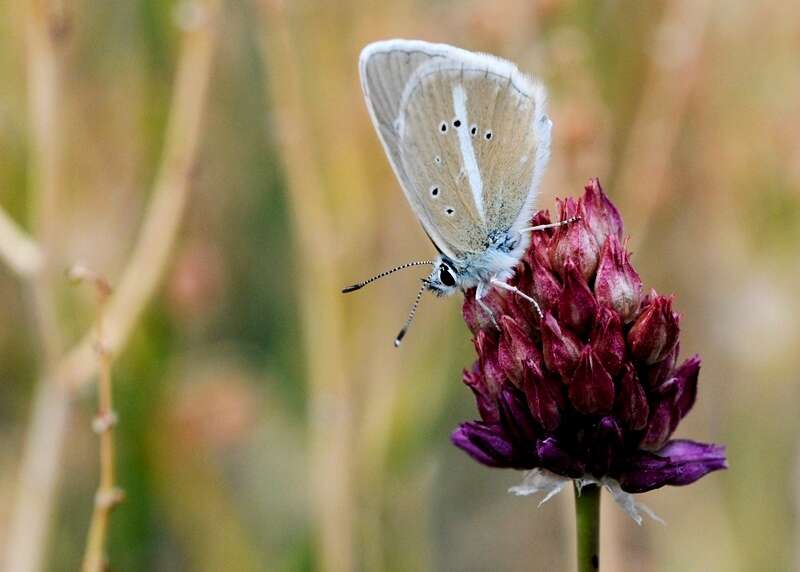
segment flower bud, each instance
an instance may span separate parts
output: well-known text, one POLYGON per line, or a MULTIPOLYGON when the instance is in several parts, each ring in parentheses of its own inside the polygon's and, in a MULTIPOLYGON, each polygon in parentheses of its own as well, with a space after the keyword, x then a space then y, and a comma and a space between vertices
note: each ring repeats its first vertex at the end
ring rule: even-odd
POLYGON ((501 330, 501 335, 498 347, 498 357, 499 365, 506 375, 518 387, 522 382, 524 363, 528 361, 540 361, 542 357, 529 335, 520 327, 514 319, 507 315, 500 318, 499 323, 501 330))
POLYGON ((632 430, 639 430, 644 428, 647 424, 649 412, 649 408, 646 394, 636 374, 635 368, 630 364, 626 364, 618 389, 615 406, 615 411, 624 426, 632 430))
POLYGON ((613 465, 617 452, 622 449, 623 441, 623 436, 622 431, 616 419, 611 416, 605 416, 599 422, 592 433, 590 440, 592 445, 589 450, 590 460, 589 471, 595 474, 602 475, 606 474, 613 465))
POLYGON ((665 358, 673 349, 678 340, 679 330, 679 324, 678 315, 672 311, 670 298, 658 296, 645 308, 628 333, 628 340, 633 356, 646 364, 653 364, 665 358))
POLYGON ((499 418, 497 411, 495 395, 489 388, 486 383, 478 362, 476 362, 470 371, 464 370, 463 377, 464 382, 472 391, 475 397, 478 410, 482 420, 488 422, 497 422, 499 418))
POLYGON ((615 391, 612 378, 595 356, 591 346, 587 345, 583 350, 568 389, 569 399, 577 411, 586 415, 610 412, 613 406, 615 391))
POLYGON ((598 245, 603 245, 608 236, 615 236, 618 240, 622 240, 622 220, 619 212, 603 191, 598 179, 593 177, 585 187, 585 193, 583 199, 587 225, 591 231, 598 245))
MULTIPOLYGON (((543 252, 547 250, 551 238, 554 233, 554 229, 547 229, 531 233, 531 244, 528 253, 543 252)), ((547 211, 540 211, 534 215, 534 216, 530 222, 530 226, 538 226, 550 224, 551 220, 547 211)))
POLYGON ((570 258, 574 259, 584 279, 588 281, 594 273, 597 266, 599 251, 599 246, 585 222, 586 216, 581 202, 570 198, 559 202, 560 220, 565 220, 575 217, 580 217, 571 223, 563 225, 557 228, 551 242, 550 257, 552 268, 562 276, 567 262, 570 258))
POLYGON ((547 311, 552 311, 558 308, 562 291, 562 287, 558 280, 548 268, 548 264, 545 260, 543 254, 539 252, 533 252, 531 259, 531 267, 533 278, 533 292, 535 297, 542 308, 547 311))
POLYGON ((619 242, 616 235, 609 235, 604 244, 600 256, 594 286, 594 291, 599 303, 605 305, 619 313, 624 323, 631 321, 639 310, 642 294, 642 284, 639 276, 630 264, 629 255, 619 242))
POLYGON ((478 352, 480 368, 483 375, 485 384, 490 392, 495 395, 499 392, 506 378, 505 374, 500 365, 497 354, 497 342, 495 338, 486 332, 488 330, 480 330, 475 339, 475 347, 478 352))
POLYGON ((538 424, 546 431, 554 431, 559 425, 561 416, 560 412, 564 407, 563 385, 559 380, 543 375, 533 362, 529 362, 525 370, 525 380, 522 386, 531 413, 538 424))
POLYGON ((578 478, 583 476, 585 472, 585 465, 576 456, 571 454, 563 448, 557 439, 553 437, 547 437, 536 442, 536 450, 542 467, 561 475, 565 475, 574 478, 578 478))
POLYGON ((561 328, 556 320, 551 314, 547 313, 542 324, 541 333, 544 360, 547 367, 561 376, 562 381, 568 382, 571 378, 580 357, 580 343, 576 337, 567 330, 561 328))
POLYGON ((680 349, 680 343, 676 343, 672 351, 665 357, 659 361, 646 367, 646 371, 644 375, 643 384, 650 389, 655 390, 668 380, 672 375, 675 368, 680 349))
POLYGON ((592 293, 574 261, 569 258, 564 269, 564 287, 559 306, 559 317, 562 322, 577 332, 583 332, 591 327, 597 308, 597 304, 592 293))
POLYGON ((507 387, 501 391, 498 401, 498 409, 500 417, 500 423, 504 429, 505 433, 511 437, 512 442, 521 443, 532 443, 538 436, 533 417, 531 415, 524 396, 518 390, 507 387))
POLYGON ((619 316, 609 308, 601 306, 598 310, 595 325, 590 336, 593 343, 595 354, 612 377, 617 375, 626 357, 626 345, 619 316))
POLYGON ((674 378, 676 387, 675 396, 675 404, 679 422, 690 411, 694 404, 697 394, 697 385, 701 361, 699 355, 694 355, 683 363, 674 374, 674 378))

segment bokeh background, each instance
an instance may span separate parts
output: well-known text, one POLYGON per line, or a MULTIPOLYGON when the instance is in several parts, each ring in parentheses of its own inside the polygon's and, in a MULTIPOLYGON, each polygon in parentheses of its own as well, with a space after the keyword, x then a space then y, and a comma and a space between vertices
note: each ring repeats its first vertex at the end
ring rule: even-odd
POLYGON ((357 54, 367 42, 396 36, 446 42, 507 57, 548 84, 554 131, 553 159, 542 186, 541 207, 552 208, 555 196, 578 195, 588 177, 598 176, 624 216, 637 266, 646 284, 676 295, 684 352, 703 355, 699 401, 677 435, 727 444, 731 468, 685 488, 662 488, 643 499, 669 524, 638 527, 608 501, 603 508, 603 563, 606 570, 800 570, 800 407, 800 262, 800 6, 791 0, 425 1, 135 1, 11 0, 0 4, 0 245, 0 464, 0 561, 7 571, 76 570, 82 559, 98 475, 98 441, 90 426, 96 407, 91 327, 97 311, 91 288, 71 286, 63 271, 77 261, 105 276, 116 290, 106 315, 108 343, 114 350, 117 480, 128 497, 112 514, 108 552, 112 570, 282 571, 569 570, 574 566, 573 501, 568 493, 543 506, 505 493, 521 475, 480 467, 448 443, 451 428, 474 415, 472 396, 459 379, 474 355, 457 299, 426 300, 401 350, 391 347, 422 273, 411 271, 345 298, 340 287, 396 263, 432 254, 402 195, 367 116, 357 77, 357 54))

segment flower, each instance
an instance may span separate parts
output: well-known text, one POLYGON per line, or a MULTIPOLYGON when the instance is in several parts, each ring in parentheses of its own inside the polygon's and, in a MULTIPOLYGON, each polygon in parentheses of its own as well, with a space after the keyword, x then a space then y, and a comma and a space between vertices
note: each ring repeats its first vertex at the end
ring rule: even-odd
MULTIPOLYGON (((673 299, 652 291, 646 295, 625 246, 621 216, 594 178, 585 188, 583 198, 559 200, 560 220, 579 216, 577 221, 533 234, 530 247, 509 283, 536 297, 544 314, 541 319, 526 300, 496 288, 483 299, 495 315, 494 321, 475 300, 474 291, 467 292, 462 313, 473 335, 478 359, 464 375, 464 382, 475 394, 480 420, 463 423, 452 433, 452 442, 485 466, 529 470, 522 485, 511 490, 519 495, 543 491, 548 499, 573 479, 579 487, 591 483, 604 485, 625 510, 641 523, 640 511, 652 514, 630 496, 668 485, 687 485, 713 471, 728 467, 723 447, 686 440, 669 440, 681 420, 689 412, 696 398, 700 359, 696 354, 679 364, 679 315, 672 310, 673 299)), ((536 213, 532 225, 549 224, 548 212, 536 213)))

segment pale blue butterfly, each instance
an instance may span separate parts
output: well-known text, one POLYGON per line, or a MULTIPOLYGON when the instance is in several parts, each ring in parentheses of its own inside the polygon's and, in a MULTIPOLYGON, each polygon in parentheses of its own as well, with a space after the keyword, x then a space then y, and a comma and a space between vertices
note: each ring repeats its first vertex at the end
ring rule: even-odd
POLYGON ((425 264, 434 266, 417 295, 406 322, 394 343, 398 347, 413 318, 423 292, 427 289, 440 296, 476 287, 476 300, 492 315, 482 299, 492 286, 509 290, 531 302, 541 314, 536 300, 507 283, 530 242, 530 231, 556 226, 570 221, 529 228, 537 190, 549 157, 552 123, 545 112, 546 94, 543 85, 521 73, 514 64, 490 55, 473 53, 447 45, 405 40, 389 40, 366 45, 360 56, 361 83, 370 116, 409 203, 439 253, 435 260, 409 262, 342 290, 349 293, 398 270, 425 264))

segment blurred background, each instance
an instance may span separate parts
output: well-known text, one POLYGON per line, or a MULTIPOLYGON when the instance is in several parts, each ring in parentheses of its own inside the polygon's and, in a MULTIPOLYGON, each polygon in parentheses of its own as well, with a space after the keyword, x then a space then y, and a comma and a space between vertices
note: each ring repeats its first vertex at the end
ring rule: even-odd
POLYGON ((127 496, 111 517, 108 550, 111 570, 285 571, 570 570, 574 565, 573 500, 567 493, 543 506, 505 493, 522 476, 477 465, 448 442, 457 422, 475 417, 472 396, 459 379, 474 355, 457 299, 423 300, 418 319, 400 351, 391 346, 423 272, 409 271, 345 298, 338 289, 388 266, 433 253, 401 193, 368 118, 357 79, 357 54, 370 41, 398 36, 440 41, 507 57, 548 85, 555 142, 539 205, 552 209, 555 196, 578 196, 588 178, 597 175, 623 214, 637 267, 646 285, 674 294, 682 320, 682 352, 703 355, 699 401, 676 435, 727 444, 731 468, 685 488, 663 488, 642 498, 669 524, 637 526, 608 501, 603 506, 603 562, 606 570, 800 570, 800 428, 798 375, 800 338, 800 73, 800 6, 791 0, 422 1, 137 1, 9 1, 0 4, 0 266, 0 559, 7 571, 79 569, 98 480, 98 438, 90 429, 97 401, 91 327, 98 311, 91 288, 71 286, 63 271, 77 261, 105 276, 116 290, 105 315, 107 342, 114 352, 117 482, 127 496))

